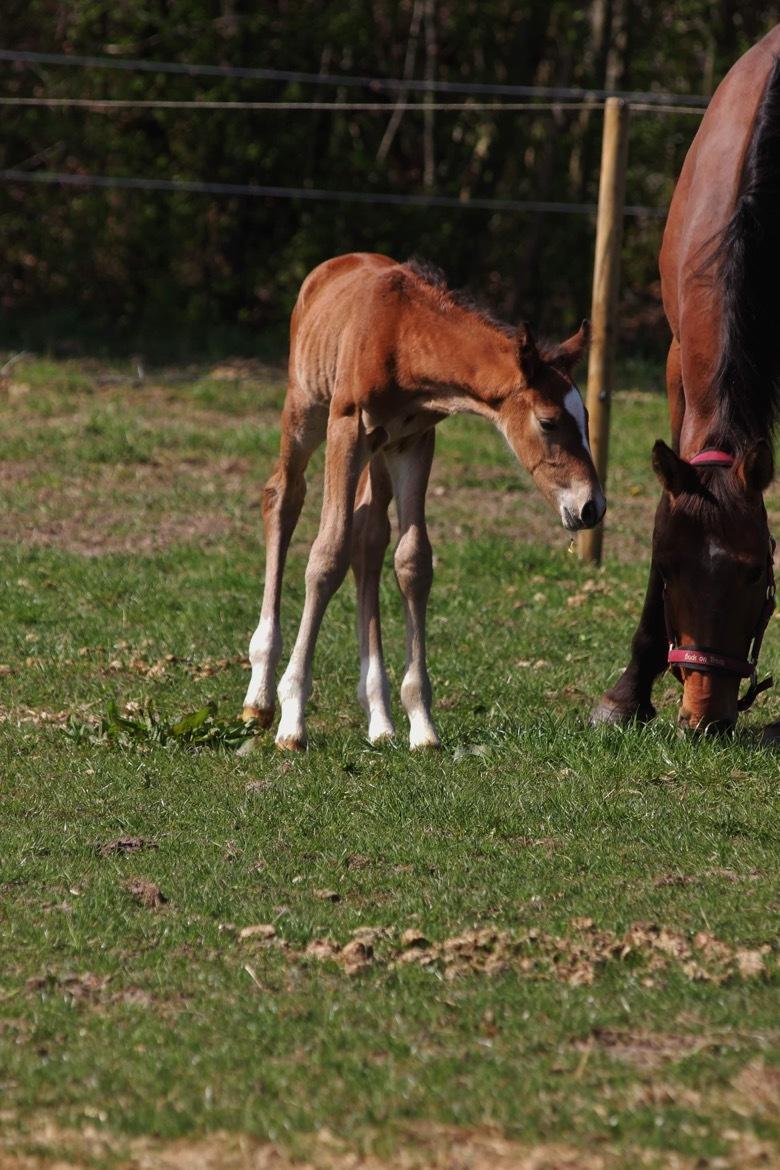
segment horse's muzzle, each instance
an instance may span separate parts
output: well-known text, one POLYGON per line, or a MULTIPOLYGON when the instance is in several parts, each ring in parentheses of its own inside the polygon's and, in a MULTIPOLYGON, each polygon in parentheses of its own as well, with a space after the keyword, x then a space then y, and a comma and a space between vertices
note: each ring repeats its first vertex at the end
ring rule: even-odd
POLYGON ((695 735, 704 735, 711 736, 733 734, 737 721, 736 714, 734 717, 728 716, 713 719, 699 718, 681 711, 678 716, 677 725, 681 731, 695 735))

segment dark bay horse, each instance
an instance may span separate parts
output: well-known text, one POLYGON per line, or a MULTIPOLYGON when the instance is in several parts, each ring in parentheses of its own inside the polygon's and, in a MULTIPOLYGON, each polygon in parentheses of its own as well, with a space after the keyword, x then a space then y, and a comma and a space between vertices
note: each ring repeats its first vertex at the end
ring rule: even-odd
POLYGON ((279 612, 284 561, 305 495, 304 471, 314 450, 326 439, 324 496, 320 527, 308 560, 304 609, 298 636, 279 689, 282 707, 276 742, 282 749, 306 747, 305 707, 311 691, 314 648, 324 611, 352 562, 357 584, 361 668, 358 697, 367 712, 372 743, 393 734, 379 617, 379 577, 390 534, 387 509, 395 496, 400 534, 393 561, 406 612, 407 659, 400 695, 410 721, 410 747, 437 746, 425 652, 426 606, 432 578, 432 556, 425 523, 425 497, 433 454, 435 426, 448 415, 470 411, 492 421, 570 531, 591 526, 600 520, 606 505, 591 458, 585 409, 570 373, 589 343, 587 323, 571 339, 549 350, 539 350, 528 328, 503 326, 447 288, 439 273, 374 254, 351 254, 324 262, 304 280, 292 318, 288 389, 282 416, 280 459, 264 491, 266 574, 260 621, 249 646, 252 671, 243 714, 266 728, 273 721, 276 693, 275 672, 281 653, 279 612))
POLYGON ((653 466, 664 490, 656 515, 649 584, 628 667, 593 711, 593 722, 647 721, 655 715, 650 696, 654 679, 668 664, 683 684, 680 724, 690 729, 728 729, 763 687, 755 676, 759 648, 774 605, 773 552, 763 495, 773 476, 772 438, 780 397, 780 25, 737 62, 716 91, 688 153, 670 206, 660 258, 663 304, 673 335, 667 362, 667 384, 673 448, 659 441, 653 449, 653 466), (741 678, 751 679, 747 694, 738 700, 741 678))

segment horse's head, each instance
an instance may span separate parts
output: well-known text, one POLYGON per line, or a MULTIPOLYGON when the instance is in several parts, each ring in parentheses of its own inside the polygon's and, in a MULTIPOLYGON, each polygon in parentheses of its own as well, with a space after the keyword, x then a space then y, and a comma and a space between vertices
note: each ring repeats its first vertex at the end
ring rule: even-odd
POLYGON ((772 551, 763 494, 773 476, 773 454, 768 444, 761 440, 731 461, 719 452, 704 451, 691 463, 680 458, 661 440, 653 448, 653 467, 665 491, 656 516, 653 547, 653 566, 662 578, 670 664, 684 685, 679 724, 690 730, 729 730, 737 720, 740 678, 753 676, 757 647, 750 653, 755 638, 759 642, 774 603, 772 551))
POLYGON ((564 527, 571 531, 593 527, 603 517, 606 501, 593 463, 589 445, 587 412, 571 372, 587 348, 591 332, 588 323, 584 321, 579 331, 571 338, 551 350, 539 351, 528 326, 522 325, 517 329, 516 350, 520 377, 516 388, 501 404, 499 415, 500 425, 520 460, 529 471, 542 494, 559 513, 564 527))

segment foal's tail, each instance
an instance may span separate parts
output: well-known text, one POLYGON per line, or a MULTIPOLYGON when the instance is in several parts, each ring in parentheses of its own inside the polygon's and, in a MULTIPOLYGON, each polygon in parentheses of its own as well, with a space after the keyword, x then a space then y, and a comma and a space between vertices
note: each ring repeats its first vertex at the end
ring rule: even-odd
POLYGON ((719 423, 724 433, 743 443, 770 437, 780 412, 780 59, 775 57, 755 119, 741 177, 740 193, 732 216, 711 258, 722 297, 723 328, 722 349, 715 382, 719 406, 719 423))

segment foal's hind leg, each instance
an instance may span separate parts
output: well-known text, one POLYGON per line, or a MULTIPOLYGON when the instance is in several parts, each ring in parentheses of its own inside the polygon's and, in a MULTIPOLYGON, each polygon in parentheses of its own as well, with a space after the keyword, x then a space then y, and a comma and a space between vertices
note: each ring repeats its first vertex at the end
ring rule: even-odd
POLYGON ((432 689, 427 671, 425 641, 427 603, 433 578, 432 552, 425 521, 425 498, 434 449, 435 434, 432 428, 418 437, 385 453, 397 506, 400 534, 394 557, 395 573, 405 604, 407 644, 406 669, 401 688, 401 698, 410 721, 410 745, 412 749, 441 746, 431 715, 432 689))
POLYGON ((358 412, 339 413, 337 407, 328 421, 324 495, 319 533, 312 546, 306 572, 306 596, 301 624, 288 666, 279 684, 279 695, 282 707, 276 742, 281 749, 302 749, 306 747, 305 706, 311 692, 313 658, 316 640, 325 610, 331 598, 342 582, 349 566, 355 497, 360 473, 370 455, 358 412))
POLYGON ((368 736, 372 744, 394 735, 394 729, 390 708, 390 688, 383 657, 379 602, 379 585, 384 557, 390 538, 390 524, 387 513, 392 494, 392 485, 382 454, 375 455, 361 477, 356 503, 352 549, 352 564, 357 588, 357 620, 360 660, 360 679, 358 687, 358 699, 369 717, 368 736))
POLYGON ((281 654, 280 603, 283 572, 288 547, 300 515, 306 492, 304 473, 312 453, 324 438, 327 421, 327 408, 301 403, 296 397, 296 388, 291 385, 282 415, 282 432, 280 458, 274 471, 266 484, 263 495, 263 513, 266 554, 265 583, 259 623, 251 639, 249 653, 252 675, 244 702, 243 718, 257 720, 262 727, 269 727, 273 719, 275 706, 275 671, 281 654))

